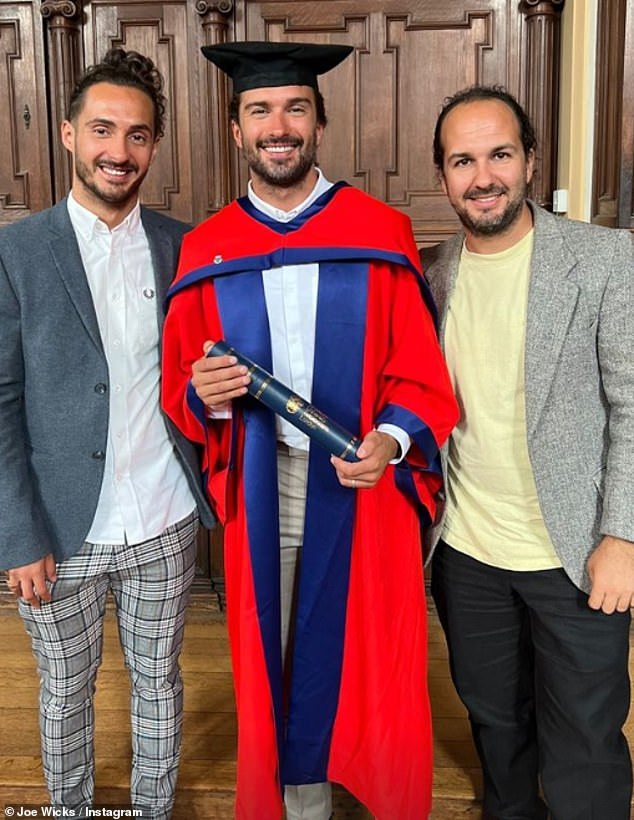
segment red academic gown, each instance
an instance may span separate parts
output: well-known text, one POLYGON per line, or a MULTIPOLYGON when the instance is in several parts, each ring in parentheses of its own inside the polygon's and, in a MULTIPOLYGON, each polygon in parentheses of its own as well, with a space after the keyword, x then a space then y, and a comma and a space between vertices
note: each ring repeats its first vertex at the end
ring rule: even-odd
POLYGON ((380 820, 425 820, 431 807, 432 737, 426 678, 426 611, 419 522, 434 519, 440 480, 436 453, 457 420, 457 409, 439 348, 408 218, 344 183, 338 183, 291 223, 282 225, 269 219, 244 198, 229 205, 185 237, 164 330, 163 404, 167 413, 187 436, 201 445, 207 490, 224 529, 227 610, 238 714, 238 760, 236 816, 239 820, 281 820, 283 784, 331 781, 342 783, 380 820), (305 528, 290 682, 283 680, 280 643, 279 544, 275 425, 273 413, 250 397, 233 402, 231 420, 209 420, 190 383, 191 363, 201 356, 203 341, 222 339, 270 371, 271 349, 261 271, 283 264, 320 263, 312 402, 353 433, 363 436, 381 422, 395 423, 409 433, 413 443, 404 463, 389 467, 374 489, 355 491, 340 486, 326 451, 315 445, 310 448, 305 528))

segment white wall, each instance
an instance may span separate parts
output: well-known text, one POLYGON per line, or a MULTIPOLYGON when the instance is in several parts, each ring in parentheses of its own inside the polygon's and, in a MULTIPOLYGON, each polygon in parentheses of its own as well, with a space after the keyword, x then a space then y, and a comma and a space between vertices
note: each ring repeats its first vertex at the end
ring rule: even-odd
POLYGON ((597 14, 598 0, 567 0, 562 13, 562 41, 558 164, 556 188, 568 191, 567 216, 590 222, 591 214, 592 179, 594 138, 594 114, 597 14))

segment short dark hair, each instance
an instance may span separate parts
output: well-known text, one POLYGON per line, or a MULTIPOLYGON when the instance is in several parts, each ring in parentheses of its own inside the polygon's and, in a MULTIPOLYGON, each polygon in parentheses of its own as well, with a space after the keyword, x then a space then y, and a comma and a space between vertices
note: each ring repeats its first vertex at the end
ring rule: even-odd
POLYGON ((135 88, 143 92, 151 99, 154 109, 154 133, 155 139, 163 136, 165 124, 166 98, 163 94, 163 78, 151 59, 135 51, 126 51, 121 48, 113 48, 106 53, 101 62, 86 69, 77 82, 70 96, 67 119, 72 122, 81 112, 86 91, 92 86, 99 83, 107 83, 135 88))
MULTIPOLYGON (((313 89, 315 94, 316 114, 318 124, 325 127, 327 123, 327 117, 325 107, 325 102, 323 96, 319 90, 313 89)), ((239 123, 238 115, 239 111, 240 95, 239 93, 233 93, 229 106, 229 114, 230 120, 239 123)))
POLYGON ((441 132, 444 121, 449 112, 459 105, 482 100, 498 100, 510 108, 517 120, 519 128, 521 140, 526 158, 536 149, 537 142, 534 128, 528 116, 514 96, 507 91, 504 87, 496 85, 490 86, 476 85, 460 91, 444 100, 442 109, 437 120, 434 133, 433 148, 433 158, 435 166, 442 172, 444 160, 444 150, 441 139, 441 132))

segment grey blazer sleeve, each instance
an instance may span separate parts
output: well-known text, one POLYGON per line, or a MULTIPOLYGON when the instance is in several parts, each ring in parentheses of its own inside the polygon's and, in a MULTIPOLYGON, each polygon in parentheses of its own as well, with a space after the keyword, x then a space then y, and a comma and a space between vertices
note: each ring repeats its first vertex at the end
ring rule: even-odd
POLYGON ((605 473, 601 532, 634 541, 634 244, 629 234, 622 232, 615 233, 613 257, 605 260, 605 266, 610 272, 603 295, 598 321, 597 336, 598 354, 602 383, 609 405, 609 446, 605 473))
POLYGON ((38 500, 35 496, 33 477, 30 473, 23 409, 24 399, 24 365, 21 338, 22 331, 19 303, 0 255, 0 466, 0 519, 3 532, 0 553, 0 570, 31 563, 52 551, 38 500))

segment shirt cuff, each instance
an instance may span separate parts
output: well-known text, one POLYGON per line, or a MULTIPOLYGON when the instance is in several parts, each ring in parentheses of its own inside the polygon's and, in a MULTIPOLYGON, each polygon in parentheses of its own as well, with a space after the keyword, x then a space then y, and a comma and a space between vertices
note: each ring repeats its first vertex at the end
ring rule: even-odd
POLYGON ((206 406, 206 415, 208 419, 230 419, 232 416, 231 402, 226 402, 222 404, 214 407, 206 406))
POLYGON ((386 433, 394 438, 399 445, 400 451, 396 458, 393 459, 388 463, 393 464, 398 464, 404 459, 411 445, 411 440, 409 434, 401 428, 395 425, 387 423, 380 423, 376 429, 380 432, 386 433))

